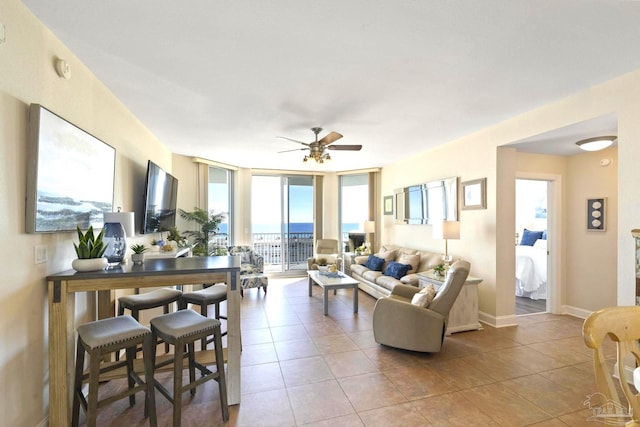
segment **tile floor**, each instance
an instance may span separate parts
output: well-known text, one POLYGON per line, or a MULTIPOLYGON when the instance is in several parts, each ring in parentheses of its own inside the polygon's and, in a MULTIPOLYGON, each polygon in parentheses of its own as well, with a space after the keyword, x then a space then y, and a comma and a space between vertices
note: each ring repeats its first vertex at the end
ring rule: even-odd
MULTIPOLYGON (((588 395, 597 392, 591 363, 592 358, 581 337, 582 320, 568 316, 542 314, 520 317, 519 326, 497 329, 487 326, 481 331, 463 332, 446 337, 443 351, 436 354, 421 354, 384 347, 375 343, 372 330, 372 316, 375 300, 361 291, 359 297, 359 314, 352 313, 352 290, 340 290, 336 296, 330 295, 329 316, 322 315, 322 291, 314 285, 313 297, 309 298, 306 278, 271 279, 267 296, 260 290, 248 290, 242 302, 242 403, 230 408, 230 420, 223 424, 219 405, 217 385, 214 381, 201 386, 193 398, 185 394, 182 426, 526 426, 598 426, 598 422, 586 421, 591 413, 583 404, 588 395)), ((100 426, 148 426, 148 420, 142 417, 143 403, 130 408, 125 400, 112 404, 99 415, 100 426)), ((171 405, 157 392, 159 427, 171 424, 171 405)), ((123 386, 123 381, 113 381, 104 386, 105 390, 123 386)), ((606 351, 608 356, 615 358, 615 349, 611 344, 606 351)), ((167 373, 160 375, 170 385, 167 373)))

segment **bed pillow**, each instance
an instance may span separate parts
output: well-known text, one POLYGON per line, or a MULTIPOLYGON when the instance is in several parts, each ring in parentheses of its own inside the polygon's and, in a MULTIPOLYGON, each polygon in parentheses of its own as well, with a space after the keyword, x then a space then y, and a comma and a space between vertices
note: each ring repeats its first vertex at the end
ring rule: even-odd
POLYGON ((537 240, 542 238, 543 231, 532 231, 525 228, 523 232, 523 236, 521 240, 520 245, 525 246, 533 246, 537 240))
POLYGON ((390 261, 388 265, 383 274, 394 278, 399 280, 409 272, 411 265, 406 264, 402 264, 394 261, 390 261))
POLYGON ((538 239, 533 246, 536 249, 547 250, 547 240, 542 239, 538 239))
POLYGON ((364 266, 373 271, 381 271, 385 261, 383 258, 380 258, 373 254, 370 254, 364 266))
POLYGON ((429 284, 424 288, 422 289, 413 296, 411 302, 414 306, 415 305, 427 308, 433 300, 436 294, 435 288, 433 284, 429 284))

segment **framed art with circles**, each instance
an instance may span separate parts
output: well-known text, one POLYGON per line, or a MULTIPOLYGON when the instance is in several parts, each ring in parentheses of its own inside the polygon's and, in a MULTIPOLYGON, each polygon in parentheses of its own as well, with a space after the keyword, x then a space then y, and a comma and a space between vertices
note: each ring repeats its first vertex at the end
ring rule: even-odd
POLYGON ((586 227, 587 231, 606 231, 606 198, 588 198, 587 201, 587 210, 586 227))

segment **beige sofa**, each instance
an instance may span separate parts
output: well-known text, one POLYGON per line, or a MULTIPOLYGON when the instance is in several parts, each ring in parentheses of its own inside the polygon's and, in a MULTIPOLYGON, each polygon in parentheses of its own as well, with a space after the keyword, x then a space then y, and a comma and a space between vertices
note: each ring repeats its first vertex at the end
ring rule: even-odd
POLYGON ((354 263, 350 265, 351 276, 359 282, 359 288, 373 296, 379 298, 390 295, 393 288, 399 284, 418 286, 418 278, 416 273, 429 270, 442 263, 442 254, 388 244, 382 246, 375 255, 386 260, 381 271, 372 271, 364 265, 368 261, 368 256, 359 256, 354 259, 354 263), (407 274, 398 279, 383 274, 387 266, 390 261, 395 261, 404 264, 410 264, 412 267, 407 274))

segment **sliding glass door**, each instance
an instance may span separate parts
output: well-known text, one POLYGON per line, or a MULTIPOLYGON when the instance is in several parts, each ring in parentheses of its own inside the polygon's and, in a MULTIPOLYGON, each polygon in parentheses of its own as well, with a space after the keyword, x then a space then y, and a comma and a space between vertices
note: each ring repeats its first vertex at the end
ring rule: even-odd
POLYGON ((265 272, 298 272, 306 270, 308 257, 313 255, 313 176, 276 176, 254 175, 252 179, 252 243, 257 252, 264 256, 265 262, 265 272))

